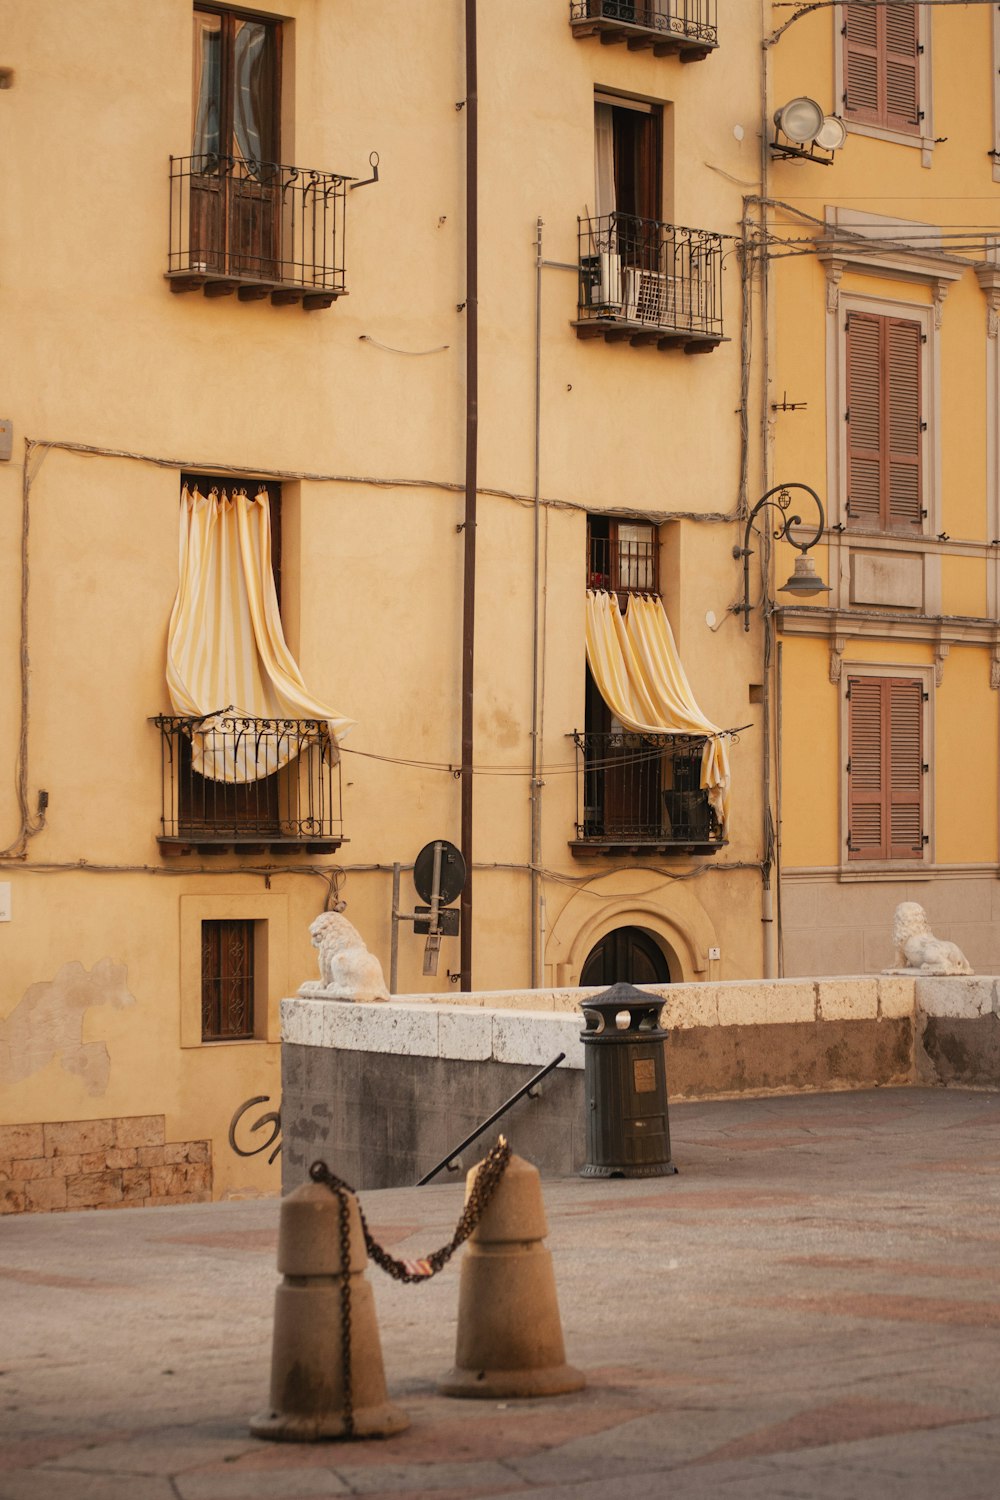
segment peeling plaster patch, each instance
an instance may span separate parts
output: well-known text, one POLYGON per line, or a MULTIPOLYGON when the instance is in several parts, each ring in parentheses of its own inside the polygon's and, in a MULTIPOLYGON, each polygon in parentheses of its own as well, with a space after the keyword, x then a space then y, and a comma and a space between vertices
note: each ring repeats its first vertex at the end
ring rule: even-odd
POLYGON ((105 1094, 110 1076, 110 1058, 105 1041, 84 1042, 82 1035, 85 1011, 91 1006, 110 1005, 117 1010, 135 1004, 135 998, 126 987, 127 966, 107 958, 98 961, 89 973, 78 960, 64 964, 52 980, 32 984, 6 1020, 0 1020, 0 1083, 17 1083, 44 1069, 56 1057, 65 1071, 81 1078, 91 1096, 105 1094))

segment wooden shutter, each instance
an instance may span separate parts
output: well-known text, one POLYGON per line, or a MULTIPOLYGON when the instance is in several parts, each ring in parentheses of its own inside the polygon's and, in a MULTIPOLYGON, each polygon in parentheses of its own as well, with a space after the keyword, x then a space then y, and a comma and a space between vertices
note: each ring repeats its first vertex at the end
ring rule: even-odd
POLYGON ((849 679, 848 856, 850 860, 920 859, 923 854, 923 766, 922 755, 923 689, 920 680, 859 677, 849 679))
POLYGON ((872 123, 880 123, 879 100, 879 12, 874 8, 848 4, 845 8, 845 67, 844 112, 849 118, 872 123))
POLYGON ((884 767, 883 680, 863 677, 849 679, 848 841, 849 859, 886 859, 888 847, 884 791, 884 767))
POLYGON ((879 16, 884 28, 884 119, 887 127, 917 134, 920 128, 919 105, 919 80, 918 23, 916 6, 897 6, 884 7, 879 16))
POLYGON ((921 681, 892 679, 885 684, 888 694, 888 717, 890 773, 888 779, 889 859, 921 858, 923 853, 922 786, 922 742, 923 690, 921 681))
POLYGON ((919 133, 921 126, 919 99, 919 60, 920 52, 917 8, 915 4, 859 5, 845 5, 844 48, 844 112, 847 118, 911 134, 919 133))
POLYGON ((885 329, 887 390, 886 414, 887 426, 886 502, 883 508, 884 519, 890 527, 909 527, 920 531, 922 524, 921 482, 921 327, 917 323, 890 318, 885 329))
POLYGON ((882 318, 873 315, 852 313, 847 319, 848 519, 850 524, 872 527, 880 524, 882 510, 883 474, 883 401, 882 318))
POLYGON ((847 319, 847 514, 850 525, 921 531, 923 522, 922 477, 922 328, 918 322, 852 312, 847 319))

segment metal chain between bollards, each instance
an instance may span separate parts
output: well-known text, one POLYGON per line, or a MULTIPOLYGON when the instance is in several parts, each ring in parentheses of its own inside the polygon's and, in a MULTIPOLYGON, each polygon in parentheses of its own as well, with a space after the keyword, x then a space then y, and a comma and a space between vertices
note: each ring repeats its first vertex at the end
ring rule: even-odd
MULTIPOLYGON (((428 1280, 441 1270, 478 1225, 511 1159, 511 1147, 502 1134, 487 1154, 477 1171, 473 1186, 451 1241, 425 1258, 413 1261, 394 1259, 371 1235, 359 1201, 358 1207, 367 1250, 371 1259, 390 1276, 404 1283, 415 1284, 428 1280)), ((343 1194, 355 1190, 330 1171, 325 1162, 317 1160, 310 1166, 310 1177, 314 1182, 326 1184, 341 1200, 342 1225, 346 1212, 343 1194)), ((347 1279, 347 1250, 342 1243, 345 1284, 347 1279)))
POLYGON ((355 1435, 353 1400, 353 1381, 351 1363, 351 1316, 349 1206, 348 1190, 344 1187, 333 1189, 339 1201, 339 1226, 341 1261, 341 1353, 343 1372, 343 1413, 345 1438, 352 1439, 355 1435))

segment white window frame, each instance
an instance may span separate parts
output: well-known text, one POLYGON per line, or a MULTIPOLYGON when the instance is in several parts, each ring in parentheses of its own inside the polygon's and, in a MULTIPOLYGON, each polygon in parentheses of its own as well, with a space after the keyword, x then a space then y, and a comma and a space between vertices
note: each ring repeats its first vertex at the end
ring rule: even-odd
POLYGON ((919 56, 918 79, 920 108, 923 114, 920 131, 916 133, 896 131, 865 122, 851 121, 844 112, 845 75, 844 56, 844 28, 846 24, 845 6, 841 4, 834 8, 834 65, 835 113, 850 133, 919 149, 921 153, 921 166, 931 168, 935 143, 935 133, 933 120, 931 38, 932 30, 927 7, 920 5, 917 16, 919 56))
POLYGON ((848 527, 847 504, 848 467, 846 410, 847 406, 847 320, 851 312, 862 312, 917 322, 923 334, 921 372, 924 430, 921 436, 922 503, 926 511, 920 535, 912 537, 881 529, 849 527, 849 539, 884 538, 894 546, 935 536, 940 530, 941 456, 938 426, 941 406, 940 391, 940 351, 936 331, 935 307, 853 292, 841 292, 827 316, 828 466, 829 525, 848 527))

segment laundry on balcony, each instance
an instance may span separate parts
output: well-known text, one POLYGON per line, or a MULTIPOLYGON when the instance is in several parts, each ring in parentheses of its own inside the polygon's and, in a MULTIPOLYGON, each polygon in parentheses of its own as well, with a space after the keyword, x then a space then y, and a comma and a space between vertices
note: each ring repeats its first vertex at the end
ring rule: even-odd
POLYGON ((638 734, 704 736, 700 782, 722 831, 729 821, 731 780, 726 733, 702 714, 679 657, 670 625, 660 598, 631 594, 623 617, 616 595, 600 591, 588 591, 586 609, 586 653, 591 675, 610 712, 623 728, 638 734))
POLYGON ((262 488, 252 500, 244 490, 212 490, 208 496, 185 484, 181 493, 180 518, 179 585, 168 628, 167 684, 174 715, 199 721, 191 736, 191 769, 209 780, 243 785, 267 778, 287 764, 302 748, 302 721, 312 721, 323 740, 323 758, 337 760, 337 744, 354 722, 309 692, 284 637, 271 562, 270 509, 267 493, 262 488), (268 733, 234 733, 226 727, 234 719, 268 721, 268 733))

